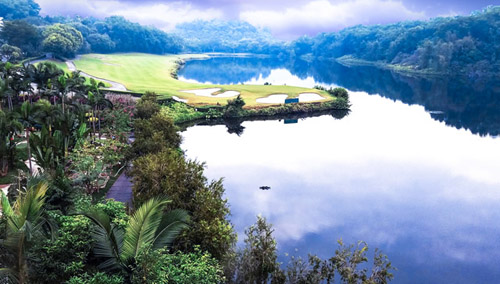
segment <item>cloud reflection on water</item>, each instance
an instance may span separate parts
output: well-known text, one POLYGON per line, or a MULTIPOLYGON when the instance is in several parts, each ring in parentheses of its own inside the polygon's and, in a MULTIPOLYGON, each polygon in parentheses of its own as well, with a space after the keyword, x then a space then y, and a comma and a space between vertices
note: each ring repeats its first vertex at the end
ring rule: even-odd
POLYGON ((500 237, 500 182, 498 176, 500 172, 500 138, 474 136, 470 131, 453 128, 435 120, 419 105, 410 106, 374 95, 358 92, 351 94, 352 110, 350 115, 340 121, 328 116, 300 120, 298 124, 286 125, 278 121, 244 122, 245 130, 240 137, 227 133, 224 126, 198 126, 190 128, 183 133, 184 141, 182 146, 190 157, 207 162, 207 173, 210 178, 225 177, 225 184, 233 215, 232 221, 241 237, 245 228, 253 223, 257 214, 265 215, 274 224, 276 237, 282 251, 292 252, 297 246, 303 253, 310 251, 327 257, 332 254, 336 239, 342 238, 351 242, 364 239, 373 247, 379 247, 403 267, 414 262, 411 271, 401 270, 397 274, 428 273, 427 266, 444 267, 456 262, 462 265, 480 264, 488 271, 495 271, 492 265, 500 262, 500 254, 496 242, 500 237), (271 185, 271 191, 262 191, 257 188, 262 185, 271 185))

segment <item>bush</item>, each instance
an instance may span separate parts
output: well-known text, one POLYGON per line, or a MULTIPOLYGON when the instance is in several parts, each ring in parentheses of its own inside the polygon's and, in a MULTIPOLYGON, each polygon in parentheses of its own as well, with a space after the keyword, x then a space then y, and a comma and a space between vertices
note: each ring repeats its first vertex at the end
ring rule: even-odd
POLYGON ((203 252, 197 246, 192 253, 177 252, 173 254, 167 254, 165 250, 146 250, 136 258, 137 265, 133 273, 132 283, 142 284, 143 283, 152 283, 165 284, 169 283, 176 284, 188 284, 192 283, 203 284, 211 284, 222 283, 226 280, 223 275, 222 269, 218 262, 209 253, 203 252))
POLYGON ((204 118, 206 114, 199 112, 194 108, 184 103, 179 102, 175 102, 163 107, 160 112, 162 116, 168 117, 172 119, 174 123, 182 123, 188 121, 204 118))
POLYGON ((119 284, 124 283, 124 279, 122 276, 118 275, 110 275, 100 272, 99 272, 92 275, 87 274, 89 273, 84 273, 83 275, 79 276, 75 276, 70 279, 65 283, 68 284, 119 284))
POLYGON ((137 103, 135 109, 135 117, 141 119, 148 119, 159 112, 161 108, 159 104, 157 102, 157 94, 153 92, 146 92, 137 103))
POLYGON ((87 259, 91 251, 93 240, 91 237, 91 225, 89 220, 82 216, 65 216, 54 212, 50 212, 59 227, 58 233, 55 239, 51 240, 46 240, 36 244, 31 251, 33 261, 30 264, 34 283, 63 283, 73 276, 83 273, 84 269, 87 264, 87 259))
POLYGON ((224 116, 227 117, 235 117, 240 116, 240 115, 245 104, 244 100, 242 99, 240 95, 238 95, 235 99, 229 100, 228 100, 226 108, 224 112, 224 116))
POLYGON ((148 119, 138 119, 134 121, 135 131, 135 140, 132 144, 132 148, 127 157, 131 159, 152 153, 156 153, 168 148, 179 148, 181 141, 181 136, 177 133, 177 129, 174 124, 171 118, 158 114, 148 119))
POLYGON ((348 93, 346 89, 337 87, 332 90, 333 89, 328 90, 328 94, 329 93, 334 96, 343 99, 348 100, 349 98, 349 97, 348 93))

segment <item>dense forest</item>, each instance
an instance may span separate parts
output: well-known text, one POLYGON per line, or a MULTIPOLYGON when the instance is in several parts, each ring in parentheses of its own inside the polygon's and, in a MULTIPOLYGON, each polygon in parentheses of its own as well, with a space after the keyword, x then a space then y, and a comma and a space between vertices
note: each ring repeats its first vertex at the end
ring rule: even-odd
POLYGON ((1 49, 3 55, 13 59, 20 59, 40 55, 44 52, 52 52, 60 56, 71 57, 78 53, 84 53, 95 52, 99 53, 122 52, 140 52, 161 54, 168 53, 176 53, 181 51, 180 39, 156 28, 143 26, 129 21, 122 17, 112 16, 104 19, 71 17, 53 17, 47 16, 43 17, 39 16, 40 6, 32 0, 1 0, 0 5, 0 17, 5 18, 0 36, 6 46, 1 49))
POLYGON ((183 39, 185 46, 184 50, 190 52, 245 52, 261 54, 272 54, 277 55, 284 52, 285 43, 275 39, 267 29, 259 29, 246 22, 236 21, 229 21, 214 20, 210 21, 196 21, 177 25, 174 33, 183 39))
POLYGON ((159 54, 186 52, 242 52, 278 54, 283 51, 283 43, 273 39, 269 31, 256 28, 245 22, 233 21, 198 21, 179 25, 173 33, 168 33, 151 26, 145 26, 131 22, 120 16, 111 16, 104 19, 72 17, 48 16, 43 17, 39 16, 40 6, 32 0, 0 0, 0 17, 4 18, 0 39, 3 46, 1 52, 6 60, 14 61, 41 55, 45 52, 52 52, 57 56, 72 57, 78 54, 86 53, 139 52, 159 54))
POLYGON ((416 21, 402 22, 390 25, 354 26, 335 33, 323 33, 313 37, 304 37, 294 41, 291 47, 291 54, 296 57, 309 58, 342 58, 340 61, 355 62, 361 60, 395 65, 413 70, 443 73, 463 73, 470 77, 489 75, 500 71, 500 65, 498 60, 500 55, 500 7, 489 7, 481 11, 477 11, 468 16, 445 17, 437 18, 427 21, 416 21))

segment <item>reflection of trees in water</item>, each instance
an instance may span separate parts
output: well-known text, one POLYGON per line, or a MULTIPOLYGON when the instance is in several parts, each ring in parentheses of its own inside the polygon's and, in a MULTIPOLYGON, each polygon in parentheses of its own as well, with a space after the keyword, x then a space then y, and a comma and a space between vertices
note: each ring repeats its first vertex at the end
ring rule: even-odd
POLYGON ((336 119, 341 119, 345 117, 349 114, 349 110, 333 110, 329 111, 323 111, 314 113, 294 114, 283 115, 267 116, 246 117, 240 118, 225 118, 205 120, 206 119, 185 123, 180 126, 181 130, 184 130, 192 126, 199 125, 226 125, 228 133, 233 134, 240 136, 243 134, 245 127, 241 124, 246 121, 273 121, 298 120, 305 119, 311 117, 317 117, 326 115, 330 115, 336 119))
POLYGON ((410 77, 373 67, 346 67, 331 61, 316 61, 312 63, 296 61, 289 65, 291 72, 302 78, 313 76, 317 82, 340 85, 354 91, 362 91, 372 94, 378 94, 384 97, 410 104, 418 104, 424 106, 427 111, 441 111, 443 114, 431 114, 433 118, 456 128, 465 128, 471 130, 474 134, 487 135, 500 135, 500 80, 471 80, 464 78, 418 78, 410 77))
POLYGON ((234 57, 216 57, 204 60, 191 60, 187 62, 184 68, 179 71, 178 75, 183 76, 189 79, 194 78, 200 82, 211 82, 215 84, 234 84, 248 81, 254 78, 258 78, 261 73, 263 77, 268 77, 272 69, 283 68, 283 63, 276 59, 270 58, 250 58, 246 57, 242 58, 234 57))
MULTIPOLYGON (((228 84, 247 81, 262 75, 267 77, 272 69, 285 68, 298 77, 304 79, 311 76, 319 83, 340 85, 353 91, 362 91, 372 94, 378 94, 384 97, 401 101, 407 104, 418 104, 424 106, 427 111, 441 111, 443 114, 430 114, 434 118, 456 128, 466 128, 476 134, 485 135, 500 135, 500 79, 494 80, 470 80, 462 78, 415 78, 399 74, 394 72, 373 67, 347 67, 330 60, 308 62, 299 60, 291 61, 281 61, 271 58, 241 58, 221 57, 200 61, 188 61, 189 68, 180 71, 180 75, 186 75, 190 78, 195 78, 199 81, 209 81, 224 84, 228 84)), ((242 129, 234 128, 230 126, 230 131, 241 134, 242 129)))

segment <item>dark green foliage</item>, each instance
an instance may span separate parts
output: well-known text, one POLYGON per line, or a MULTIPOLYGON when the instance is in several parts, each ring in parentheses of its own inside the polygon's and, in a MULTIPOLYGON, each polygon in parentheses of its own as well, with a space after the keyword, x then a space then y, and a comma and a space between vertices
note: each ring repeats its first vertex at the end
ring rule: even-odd
POLYGON ((134 117, 137 119, 148 119, 159 112, 160 110, 160 106, 157 102, 157 94, 153 92, 146 92, 137 103, 136 105, 134 117))
POLYGON ((348 103, 349 101, 349 95, 347 90, 343 88, 339 87, 334 88, 330 88, 328 89, 322 86, 316 86, 313 88, 320 90, 326 91, 328 93, 332 96, 343 99, 348 103))
POLYGON ((83 275, 75 276, 70 279, 65 283, 68 284, 121 284, 125 282, 123 277, 120 275, 115 274, 111 275, 104 273, 100 272, 96 272, 98 273, 92 274, 84 273, 83 275))
POLYGON ((15 63, 22 59, 23 55, 21 49, 17 47, 6 44, 3 44, 0 48, 0 55, 8 61, 11 62, 15 63))
POLYGON ((111 271, 123 273, 131 277, 133 269, 136 264, 136 257, 145 251, 162 249, 170 246, 182 230, 186 228, 189 217, 186 211, 182 210, 167 210, 166 205, 171 202, 164 198, 152 198, 141 205, 130 217, 129 221, 123 226, 113 223, 110 216, 103 210, 99 208, 90 208, 84 213, 95 225, 92 231, 92 236, 95 241, 93 249, 93 253, 100 261, 97 268, 103 271, 111 271))
POLYGON ((90 253, 93 241, 91 237, 91 222, 83 216, 66 216, 53 212, 51 215, 57 223, 58 227, 57 236, 52 240, 46 240, 39 243, 35 246, 31 252, 33 259, 30 265, 33 283, 62 283, 66 281, 71 277, 83 273, 90 253))
POLYGON ((80 31, 77 30, 71 26, 62 24, 54 24, 54 25, 47 27, 43 32, 44 39, 42 43, 44 51, 51 52, 59 56, 68 57, 73 57, 76 53, 83 45, 83 37, 80 31))
POLYGON ((34 55, 39 47, 41 39, 40 31, 34 26, 22 20, 15 20, 13 21, 8 21, 4 22, 3 26, 0 32, 0 37, 6 41, 10 45, 20 48, 23 52, 27 52, 27 55, 30 56, 34 55))
POLYGON ((111 16, 102 21, 96 21, 92 23, 93 27, 101 34, 107 34, 116 46, 113 52, 140 52, 160 54, 169 53, 178 53, 181 49, 180 41, 178 38, 168 34, 158 29, 151 27, 142 26, 136 23, 133 23, 120 16, 111 16))
POLYGON ((137 157, 151 153, 156 153, 167 148, 179 148, 181 141, 181 136, 176 132, 177 130, 171 118, 159 114, 155 114, 151 119, 138 119, 134 121, 135 133, 135 140, 132 144, 131 152, 129 156, 133 157, 137 157))
POLYGON ((228 100, 226 108, 224 112, 224 117, 236 117, 241 116, 242 110, 243 112, 243 107, 245 104, 244 100, 242 99, 240 95, 238 95, 235 99, 229 100, 228 100))
POLYGON ((101 35, 103 34, 99 34, 95 33, 87 36, 86 39, 89 43, 91 45, 91 49, 93 52, 102 53, 108 53, 114 51, 116 45, 107 34, 101 35))
POLYGON ((489 7, 480 12, 476 12, 469 16, 464 16, 441 18, 436 18, 425 22, 421 21, 404 22, 388 25, 358 26, 347 28, 337 33, 321 34, 313 38, 302 38, 292 43, 291 54, 297 57, 332 58, 342 58, 355 63, 357 59, 384 64, 393 64, 399 66, 400 70, 405 71, 417 70, 423 72, 454 73, 461 73, 471 77, 488 76, 492 73, 500 72, 500 67, 498 63, 500 42, 500 7, 489 7))
POLYGON ((178 24, 174 33, 184 39, 187 51, 194 52, 246 52, 266 54, 278 54, 283 51, 284 43, 274 39, 269 30, 265 29, 257 28, 246 22, 238 21, 225 21, 217 20, 205 21, 199 20, 193 22, 178 24))
POLYGON ((221 267, 216 259, 212 258, 210 254, 201 251, 199 247, 195 247, 192 253, 185 253, 178 251, 172 254, 168 254, 165 250, 147 250, 140 254, 136 260, 137 264, 136 268, 133 273, 132 283, 137 284, 147 283, 170 284, 188 284, 192 283, 203 284, 211 284, 224 283, 224 278, 221 267))
POLYGON ((0 0, 0 17, 8 20, 25 18, 31 16, 37 16, 40 10, 40 6, 36 2, 32 0, 0 0))
POLYGON ((232 226, 227 220, 229 213, 227 202, 223 197, 224 190, 221 180, 208 183, 203 174, 203 165, 194 161, 186 160, 184 156, 175 150, 169 149, 158 153, 146 155, 135 160, 132 172, 134 183, 133 191, 135 206, 139 205, 149 198, 159 196, 168 196, 172 201, 169 208, 181 208, 190 212, 192 221, 189 228, 183 233, 177 246, 186 250, 192 249, 193 245, 200 245, 202 250, 207 251, 217 259, 222 260, 232 247, 235 241, 235 237, 232 226))
POLYGON ((276 241, 272 235, 273 231, 271 224, 267 223, 265 217, 257 216, 257 222, 245 231, 246 236, 245 243, 245 247, 238 257, 238 266, 236 272, 236 283, 264 284, 272 280, 272 283, 279 283, 283 276, 280 270, 280 265, 277 261, 277 252, 276 241))
POLYGON ((345 246, 342 240, 338 241, 339 247, 331 258, 324 260, 314 255, 309 255, 307 262, 299 257, 291 256, 286 270, 282 271, 277 260, 277 254, 276 241, 272 235, 273 231, 272 225, 266 222, 265 218, 258 216, 257 222, 245 231, 246 237, 244 250, 238 254, 235 279, 236 283, 253 283, 257 284, 270 283, 316 284, 325 283, 335 283, 336 273, 340 276, 341 283, 385 284, 394 278, 392 273, 395 269, 391 264, 386 256, 376 249, 371 270, 367 268, 368 257, 367 259, 368 246, 363 242, 359 242, 355 245, 345 246))

